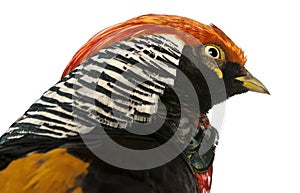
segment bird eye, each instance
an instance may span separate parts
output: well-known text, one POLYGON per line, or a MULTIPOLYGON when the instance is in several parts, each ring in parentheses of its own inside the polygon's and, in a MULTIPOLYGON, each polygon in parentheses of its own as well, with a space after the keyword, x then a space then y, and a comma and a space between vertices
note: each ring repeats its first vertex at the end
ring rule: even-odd
POLYGON ((216 59, 220 58, 220 54, 219 49, 213 46, 209 45, 205 47, 205 54, 215 59, 216 59))

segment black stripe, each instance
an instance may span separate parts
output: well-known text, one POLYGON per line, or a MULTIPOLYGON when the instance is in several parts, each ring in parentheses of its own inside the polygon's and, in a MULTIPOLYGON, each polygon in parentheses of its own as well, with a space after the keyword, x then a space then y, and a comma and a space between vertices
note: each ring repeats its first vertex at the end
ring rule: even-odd
POLYGON ((139 62, 131 57, 128 58, 123 56, 119 54, 114 58, 114 59, 119 61, 125 64, 130 64, 134 65, 138 63, 139 63, 139 62))
POLYGON ((40 99, 45 102, 47 102, 53 104, 54 104, 69 112, 72 112, 73 110, 71 104, 72 103, 62 102, 61 102, 56 99, 44 96, 43 95, 40 99))
POLYGON ((130 98, 131 100, 140 101, 138 103, 136 102, 134 103, 139 104, 143 104, 148 105, 155 104, 151 102, 150 102, 138 97, 139 96, 131 95, 130 94, 130 98))
POLYGON ((58 83, 67 81, 72 78, 77 74, 78 70, 76 67, 75 69, 74 69, 67 75, 61 79, 58 83))
POLYGON ((128 45, 126 45, 126 42, 120 42, 114 45, 114 46, 122 50, 126 50, 130 52, 137 51, 137 50, 132 47, 128 45))
POLYGON ((148 85, 156 88, 161 90, 165 90, 163 89, 165 88, 158 85, 151 81, 147 81, 149 80, 143 82, 148 85))
MULTIPOLYGON (((139 56, 139 58, 142 62, 146 62, 146 60, 141 56, 139 56)), ((149 63, 148 62, 148 64, 149 64, 149 63)))
POLYGON ((69 130, 63 127, 55 125, 52 125, 48 123, 43 123, 43 126, 47 127, 51 129, 62 131, 66 132, 70 132, 77 133, 75 131, 69 130))
POLYGON ((78 89, 82 88, 82 86, 75 84, 67 82, 64 82, 64 86, 68 87, 66 88, 74 89, 78 89))
POLYGON ((165 56, 159 57, 161 56, 157 56, 156 59, 166 64, 170 64, 175 66, 175 64, 167 58, 165 56))
POLYGON ((158 80, 154 78, 154 81, 157 83, 161 85, 161 87, 159 88, 166 89, 164 88, 168 85, 166 83, 158 80))
POLYGON ((116 81, 116 79, 107 74, 108 73, 102 72, 100 76, 100 78, 109 82, 111 82, 115 83, 116 81))
MULTIPOLYGON (((113 109, 112 108, 102 103, 98 100, 95 100, 95 105, 101 109, 108 113, 112 112, 113 109)), ((117 110, 114 109, 116 112, 117 110)))
POLYGON ((150 47, 157 51, 161 53, 166 54, 178 60, 180 57, 172 52, 170 52, 162 47, 154 45, 149 45, 149 47, 150 47))
MULTIPOLYGON (((33 105, 29 108, 27 112, 37 111, 41 111, 42 113, 42 111, 52 114, 59 116, 66 119, 73 120, 73 116, 67 114, 60 111, 58 111, 53 109, 52 110, 53 106, 51 106, 40 104, 35 104, 33 105)), ((73 106, 72 108, 74 108, 73 106)))
POLYGON ((179 50, 172 49, 172 47, 168 47, 168 53, 169 51, 172 55, 176 55, 177 56, 176 60, 177 58, 179 60, 181 56, 181 52, 180 54, 179 50))
POLYGON ((149 88, 148 88, 141 84, 140 84, 138 85, 137 86, 137 87, 145 91, 150 93, 154 93, 160 96, 162 94, 160 93, 155 91, 149 88))
MULTIPOLYGON (((42 115, 36 115, 38 114, 32 115, 28 115, 27 113, 27 117, 30 118, 31 118, 43 121, 51 122, 59 124, 61 124, 65 125, 66 123, 62 121, 55 119, 42 115)), ((74 125, 69 125, 72 126, 76 126, 74 125)), ((65 131, 68 131, 66 128, 65 131)))
POLYGON ((100 85, 97 84, 96 87, 95 91, 98 92, 99 92, 105 95, 110 98, 111 98, 111 96, 112 92, 109 90, 108 90, 100 85))
POLYGON ((136 109, 134 115, 135 115, 147 118, 151 117, 152 116, 148 113, 141 112, 137 110, 136 109))
POLYGON ((140 50, 142 50, 144 48, 140 46, 136 43, 133 45, 136 45, 134 46, 140 50))
POLYGON ((148 97, 150 94, 145 92, 141 92, 140 90, 135 89, 131 91, 134 93, 137 93, 144 96, 148 97))
POLYGON ((37 103, 34 103, 33 106, 32 104, 28 110, 29 111, 39 111, 46 108, 53 108, 54 106, 37 103))
POLYGON ((155 53, 150 50, 150 51, 146 49, 145 50, 144 48, 143 53, 154 59, 155 57, 155 53))
POLYGON ((19 127, 18 128, 17 130, 13 130, 12 133, 20 133, 20 135, 22 131, 26 131, 28 134, 28 132, 33 133, 37 132, 40 133, 47 133, 61 136, 63 134, 50 130, 46 130, 40 129, 40 125, 38 125, 30 123, 17 123, 16 122, 15 127, 19 127))
POLYGON ((122 74, 124 71, 120 69, 105 62, 103 63, 106 64, 105 69, 107 69, 113 71, 117 73, 122 74))
POLYGON ((60 87, 52 86, 54 87, 52 87, 48 90, 55 92, 59 95, 65 97, 69 99, 72 99, 72 94, 61 91, 60 92, 60 87))

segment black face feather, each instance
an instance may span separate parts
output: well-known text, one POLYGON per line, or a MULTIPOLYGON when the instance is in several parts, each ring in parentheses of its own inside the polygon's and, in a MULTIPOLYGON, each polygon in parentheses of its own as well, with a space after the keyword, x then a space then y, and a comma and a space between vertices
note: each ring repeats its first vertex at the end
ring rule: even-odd
POLYGON ((200 111, 203 113, 207 113, 212 107, 214 105, 224 101, 228 98, 234 95, 246 92, 249 90, 243 86, 241 81, 235 80, 235 78, 246 74, 244 72, 242 66, 236 63, 227 63, 223 64, 220 68, 223 74, 223 78, 220 79, 217 75, 215 71, 211 70, 205 62, 204 57, 199 50, 204 46, 202 45, 195 48, 190 46, 185 46, 179 63, 179 67, 182 72, 186 74, 186 75, 192 83, 197 93, 199 99, 200 107, 200 111))
POLYGON ((223 78, 226 88, 227 98, 228 98, 234 95, 244 93, 248 91, 250 91, 245 87, 244 87, 242 82, 235 79, 236 77, 245 76, 246 74, 243 67, 239 64, 235 63, 229 63, 231 62, 227 63, 221 68, 221 69, 223 73, 223 78))

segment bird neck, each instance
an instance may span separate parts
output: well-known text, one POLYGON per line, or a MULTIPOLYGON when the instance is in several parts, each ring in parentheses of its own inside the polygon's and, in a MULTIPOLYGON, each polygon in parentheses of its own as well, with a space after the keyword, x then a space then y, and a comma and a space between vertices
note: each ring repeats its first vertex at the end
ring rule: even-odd
POLYGON ((35 137, 56 138, 65 138, 90 132, 96 125, 101 124, 102 127, 113 129, 123 129, 131 125, 135 122, 143 123, 163 119, 160 113, 160 108, 164 108, 163 105, 159 105, 159 98, 164 95, 166 87, 173 86, 175 81, 178 66, 184 44, 173 35, 148 35, 133 39, 127 39, 111 45, 101 50, 95 55, 86 60, 69 74, 43 94, 41 98, 34 103, 26 112, 22 117, 15 122, 1 139, 2 144, 7 140, 21 138, 25 136, 35 137))

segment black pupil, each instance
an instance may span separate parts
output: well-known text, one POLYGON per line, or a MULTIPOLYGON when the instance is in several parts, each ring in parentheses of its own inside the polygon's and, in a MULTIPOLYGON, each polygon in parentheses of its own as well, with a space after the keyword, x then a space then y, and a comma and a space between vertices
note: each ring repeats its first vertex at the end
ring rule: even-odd
POLYGON ((217 57, 218 55, 218 51, 214 48, 209 48, 209 50, 208 50, 210 55, 213 57, 217 57))

